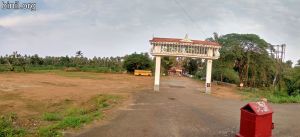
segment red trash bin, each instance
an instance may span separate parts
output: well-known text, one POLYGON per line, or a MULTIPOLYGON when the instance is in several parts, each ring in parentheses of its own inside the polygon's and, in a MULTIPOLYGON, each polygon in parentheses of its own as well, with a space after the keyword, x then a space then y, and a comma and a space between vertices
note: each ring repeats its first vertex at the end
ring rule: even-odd
POLYGON ((251 102, 241 108, 240 130, 240 132, 236 134, 236 137, 271 137, 272 135, 272 130, 274 127, 273 123, 272 122, 272 116, 273 112, 271 108, 266 102, 262 101, 260 102, 251 102))

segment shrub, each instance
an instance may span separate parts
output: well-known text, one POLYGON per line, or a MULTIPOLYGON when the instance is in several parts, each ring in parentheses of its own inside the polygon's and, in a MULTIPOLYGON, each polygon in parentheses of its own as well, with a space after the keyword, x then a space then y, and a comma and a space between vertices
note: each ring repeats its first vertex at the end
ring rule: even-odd
POLYGON ((204 79, 206 76, 206 71, 202 69, 198 71, 197 71, 195 75, 195 78, 200 79, 204 79))
POLYGON ((224 82, 233 83, 238 83, 239 81, 238 73, 235 71, 233 70, 235 69, 227 68, 215 68, 217 69, 213 69, 212 75, 213 79, 219 80, 224 82))
POLYGON ((292 69, 291 69, 286 72, 285 73, 284 81, 289 95, 291 95, 295 96, 300 95, 300 67, 296 67, 292 69))

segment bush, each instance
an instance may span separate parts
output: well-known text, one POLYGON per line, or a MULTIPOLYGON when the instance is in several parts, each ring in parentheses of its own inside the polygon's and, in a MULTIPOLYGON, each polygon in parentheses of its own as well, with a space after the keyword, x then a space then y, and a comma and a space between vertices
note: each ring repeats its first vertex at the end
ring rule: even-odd
POLYGON ((204 79, 206 76, 206 72, 203 68, 202 70, 197 71, 195 75, 195 78, 200 79, 204 79))
POLYGON ((284 81, 289 95, 295 96, 300 95, 300 67, 295 67, 295 68, 288 70, 285 73, 284 81))
POLYGON ((225 82, 232 83, 239 83, 239 80, 238 73, 233 70, 234 69, 230 69, 226 68, 228 69, 224 69, 223 77, 223 81, 225 82))
POLYGON ((216 68, 218 69, 213 69, 212 75, 213 79, 214 79, 225 82, 232 83, 239 83, 239 79, 238 74, 237 72, 230 68, 216 68))
POLYGON ((189 58, 190 59, 186 59, 184 62, 183 67, 188 73, 188 74, 193 75, 195 75, 198 69, 198 60, 189 58))

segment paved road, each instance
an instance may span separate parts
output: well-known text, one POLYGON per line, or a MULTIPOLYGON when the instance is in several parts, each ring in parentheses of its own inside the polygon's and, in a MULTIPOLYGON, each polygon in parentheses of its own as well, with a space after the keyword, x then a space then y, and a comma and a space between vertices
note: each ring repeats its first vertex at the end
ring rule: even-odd
MULTIPOLYGON (((172 80, 166 80, 162 81, 161 90, 160 92, 147 91, 136 93, 133 105, 132 103, 128 109, 122 109, 118 110, 118 115, 111 121, 103 125, 86 130, 82 133, 73 136, 84 137, 207 137, 214 136, 218 137, 223 136, 234 136, 236 132, 238 132, 239 127, 240 107, 247 103, 241 101, 217 98, 200 92, 204 90, 199 83, 187 78, 175 78, 172 80)), ((296 104, 284 104, 282 105, 272 105, 275 112, 274 115, 275 128, 273 131, 274 136, 287 137, 300 137, 300 105, 296 104)))

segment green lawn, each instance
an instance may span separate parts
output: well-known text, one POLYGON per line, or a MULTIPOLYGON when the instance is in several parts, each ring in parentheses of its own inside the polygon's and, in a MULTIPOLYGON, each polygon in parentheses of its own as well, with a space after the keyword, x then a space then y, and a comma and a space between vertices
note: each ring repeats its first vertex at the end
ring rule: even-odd
POLYGON ((52 137, 63 136, 62 130, 72 129, 76 129, 88 124, 93 121, 99 119, 103 119, 104 115, 103 111, 110 109, 115 106, 121 101, 122 97, 117 95, 100 94, 93 97, 85 103, 79 105, 74 103, 70 100, 65 100, 52 108, 49 108, 49 112, 45 112, 39 119, 37 117, 38 123, 42 123, 36 128, 26 127, 21 127, 13 123, 17 123, 18 119, 17 115, 13 113, 8 115, 2 115, 0 118, 0 137, 16 137, 29 136, 52 137))
POLYGON ((300 103, 300 95, 294 96, 289 96, 286 92, 282 91, 274 91, 267 89, 248 88, 247 88, 240 90, 240 92, 245 98, 245 100, 252 101, 257 101, 261 99, 262 98, 266 98, 269 102, 276 103, 300 103))

